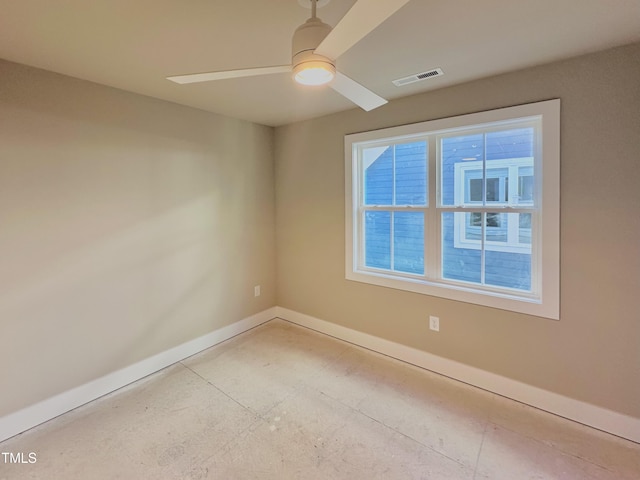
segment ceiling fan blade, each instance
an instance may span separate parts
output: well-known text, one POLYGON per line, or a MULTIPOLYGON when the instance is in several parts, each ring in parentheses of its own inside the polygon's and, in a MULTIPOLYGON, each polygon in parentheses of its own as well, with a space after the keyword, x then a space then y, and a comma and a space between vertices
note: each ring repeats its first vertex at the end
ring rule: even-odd
POLYGON ((358 0, 321 43, 314 52, 335 60, 342 54, 363 38, 408 2, 410 0, 358 0))
POLYGON ((330 85, 333 89, 366 111, 370 111, 389 102, 368 89, 345 75, 337 72, 333 81, 330 85))
POLYGON ((181 75, 166 77, 167 79, 176 83, 183 84, 203 82, 233 78, 263 75, 279 73, 284 73, 291 72, 292 68, 291 65, 282 65, 278 66, 274 66, 254 68, 233 70, 201 73, 181 75))

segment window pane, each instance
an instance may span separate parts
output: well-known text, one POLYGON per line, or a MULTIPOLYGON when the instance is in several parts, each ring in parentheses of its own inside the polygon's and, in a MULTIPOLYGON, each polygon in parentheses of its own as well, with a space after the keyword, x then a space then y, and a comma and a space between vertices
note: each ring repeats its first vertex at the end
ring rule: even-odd
POLYGON ((378 147, 363 148, 362 153, 362 157, 364 176, 364 205, 391 205, 393 201, 393 146, 382 146, 378 147))
POLYGON ((510 169, 522 164, 522 159, 534 157, 534 130, 531 126, 525 128, 514 128, 484 133, 454 136, 441 139, 439 166, 441 186, 441 204, 445 206, 458 205, 482 201, 482 192, 484 187, 485 201, 505 203, 516 200, 516 195, 524 202, 531 202, 533 198, 533 167, 520 168, 519 175, 524 177, 531 176, 518 183, 516 179, 517 169, 510 169), (510 199, 509 194, 510 188, 514 198, 510 199), (461 177, 464 173, 464 182, 461 177), (485 185, 483 179, 486 175, 485 185))
POLYGON ((518 188, 518 203, 529 203, 533 202, 533 198, 534 178, 532 173, 528 173, 533 170, 529 167, 519 169, 518 188))
POLYGON ((393 266, 394 270, 410 273, 419 274, 424 274, 424 214, 420 212, 394 212, 394 262, 393 266))
POLYGON ((491 201, 496 202, 500 201, 501 196, 500 195, 500 178, 486 178, 486 201, 491 201))
POLYGON ((416 142, 366 148, 362 149, 362 157, 364 176, 364 205, 427 205, 427 145, 425 141, 416 142))
POLYGON ((507 214, 497 213, 493 212, 484 213, 486 226, 485 231, 485 240, 488 242, 499 242, 506 243, 508 240, 508 221, 507 214))
POLYGON ((519 243, 531 245, 531 214, 527 214, 521 213, 519 216, 519 243))
MULTIPOLYGON (((472 213, 468 213, 466 214, 468 219, 467 224, 468 225, 472 227, 481 227, 482 215, 481 213, 474 212, 472 213)), ((477 239, 480 239, 480 236, 478 236, 477 239)))
MULTIPOLYGON (((454 224, 456 219, 455 215, 466 215, 473 219, 476 214, 454 213, 442 213, 441 221, 442 229, 442 277, 446 279, 464 281, 477 283, 481 283, 481 252, 479 247, 471 248, 456 248, 454 245, 454 236, 455 232, 454 224)), ((479 225, 476 231, 480 231, 479 225)), ((477 238, 479 243, 480 237, 477 238)))
POLYGON ((469 180, 468 195, 468 202, 482 202, 482 194, 483 188, 482 177, 478 178, 473 178, 469 180))
POLYGON ((504 159, 528 157, 532 157, 534 150, 534 130, 532 127, 509 129, 486 133, 486 157, 488 161, 499 159, 504 159))
POLYGON ((504 214, 496 213, 488 213, 484 214, 479 212, 472 213, 465 213, 466 218, 465 239, 480 242, 482 235, 481 223, 484 215, 486 231, 485 233, 487 241, 496 242, 508 242, 508 227, 507 218, 504 214))
MULTIPOLYGON (((456 213, 454 217, 461 215, 465 215, 466 228, 464 229, 465 234, 464 236, 465 240, 477 241, 479 244, 482 237, 482 222, 483 214, 478 212, 471 213, 456 213)), ((457 224, 453 229, 461 228, 457 224)))
MULTIPOLYGON (((486 194, 486 202, 503 203, 507 202, 509 195, 509 168, 487 168, 485 184, 486 194)), ((469 164, 462 166, 462 171, 464 171, 464 184, 461 186, 466 190, 462 193, 457 191, 455 196, 464 198, 464 204, 475 203, 482 203, 483 193, 483 172, 481 163, 477 168, 467 168, 469 164)), ((459 188, 460 186, 459 181, 455 181, 459 188)), ((455 178, 460 174, 454 174, 455 178)))
POLYGON ((508 189, 509 185, 509 168, 490 168, 491 162, 487 160, 486 165, 486 203, 506 203, 509 197, 509 193, 508 189))
MULTIPOLYGON (((441 196, 440 200, 442 205, 451 205, 460 204, 466 200, 461 190, 468 187, 463 187, 459 181, 456 185, 455 178, 455 170, 457 164, 475 164, 475 168, 478 172, 477 176, 472 177, 482 179, 482 166, 484 146, 484 139, 483 134, 473 134, 469 135, 462 135, 443 138, 440 143, 440 156, 439 163, 441 187, 441 196)), ((470 201, 467 196, 466 201, 470 201)), ((477 189, 477 184, 474 188, 477 189)))
POLYGON ((365 211, 365 266, 370 267, 389 269, 391 268, 391 213, 378 211, 365 211))
POLYGON ((443 237, 443 278, 466 281, 486 285, 512 288, 529 291, 531 287, 531 238, 530 231, 531 214, 526 214, 491 212, 468 212, 442 213, 443 237), (482 222, 484 222, 484 242, 482 242, 482 222), (461 237, 461 225, 464 225, 464 236, 461 237), (453 235, 451 225, 453 221, 453 235))
POLYGON ((395 205, 426 205, 427 201, 427 145, 425 141, 420 141, 407 144, 401 144, 395 145, 395 205))
MULTIPOLYGON (((504 228, 504 241, 502 235, 502 228, 494 229, 487 227, 485 233, 485 285, 513 288, 527 291, 531 289, 531 248, 521 250, 515 254, 512 247, 516 244, 517 240, 511 238, 507 244, 507 231, 510 226, 512 231, 518 224, 520 214, 511 213, 507 214, 494 214, 500 217, 500 221, 504 228), (504 242, 503 246, 495 242, 504 242)), ((487 222, 492 214, 487 213, 487 222)))

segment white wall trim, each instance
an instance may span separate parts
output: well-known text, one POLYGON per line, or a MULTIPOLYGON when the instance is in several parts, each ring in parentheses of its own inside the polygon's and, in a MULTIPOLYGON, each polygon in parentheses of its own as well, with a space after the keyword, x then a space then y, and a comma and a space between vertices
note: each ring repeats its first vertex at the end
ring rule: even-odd
POLYGON ((125 386, 221 342, 270 320, 276 317, 276 306, 263 311, 165 351, 129 366, 82 385, 0 418, 0 442, 5 440, 47 421, 125 386))
POLYGON ((413 348, 335 324, 302 313, 276 306, 277 317, 337 338, 375 351, 434 372, 495 393, 594 428, 640 443, 640 419, 629 416, 523 383, 467 365, 413 348))
POLYGON ((603 431, 640 443, 640 419, 632 417, 523 383, 448 359, 332 323, 282 307, 273 307, 122 369, 0 418, 0 442, 5 440, 149 375, 210 347, 277 317, 420 367, 495 393, 603 431))

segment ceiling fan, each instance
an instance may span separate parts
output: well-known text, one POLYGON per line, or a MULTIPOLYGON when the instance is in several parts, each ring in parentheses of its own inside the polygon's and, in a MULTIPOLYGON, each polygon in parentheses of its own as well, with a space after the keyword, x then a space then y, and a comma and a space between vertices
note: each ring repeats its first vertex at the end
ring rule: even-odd
POLYGON ((171 76, 166 79, 181 84, 185 84, 243 77, 292 72, 296 82, 305 85, 319 85, 328 84, 336 91, 368 112, 388 102, 386 100, 335 69, 336 59, 406 4, 410 0, 358 0, 334 28, 324 23, 316 16, 317 0, 309 0, 311 4, 312 16, 295 30, 292 41, 292 60, 290 65, 282 65, 171 76))

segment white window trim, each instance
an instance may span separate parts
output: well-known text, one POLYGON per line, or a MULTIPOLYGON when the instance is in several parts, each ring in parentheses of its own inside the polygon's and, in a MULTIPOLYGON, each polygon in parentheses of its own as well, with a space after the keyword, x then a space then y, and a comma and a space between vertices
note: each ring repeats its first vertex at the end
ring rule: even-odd
MULTIPOLYGON (((559 268, 560 208, 560 99, 547 101, 407 125, 345 136, 345 246, 346 262, 345 277, 350 280, 507 310, 556 320, 560 318, 560 272, 559 268), (425 276, 399 275, 392 272, 364 270, 358 266, 363 264, 357 257, 359 238, 357 212, 358 199, 353 196, 360 190, 356 150, 357 143, 390 140, 399 141, 398 136, 408 141, 421 137, 427 132, 432 135, 442 131, 451 134, 454 129, 464 130, 471 126, 491 123, 497 126, 501 123, 528 117, 542 119, 541 135, 544 139, 539 154, 542 159, 537 168, 536 174, 543 187, 535 189, 540 196, 538 204, 542 214, 542 224, 537 227, 540 237, 537 242, 541 249, 537 256, 537 264, 532 266, 538 281, 531 294, 516 292, 511 293, 505 289, 479 288, 473 284, 465 285, 440 279, 434 280, 434 272, 440 272, 439 240, 425 246, 425 276)), ((436 178, 434 147, 430 141, 428 170, 429 194, 429 206, 425 228, 436 228, 440 233, 440 213, 436 208, 436 187, 439 183, 436 178)))

